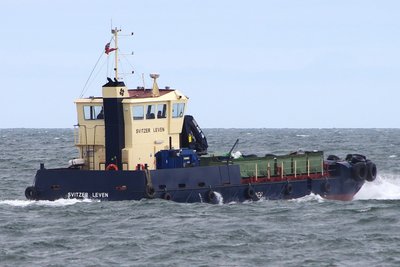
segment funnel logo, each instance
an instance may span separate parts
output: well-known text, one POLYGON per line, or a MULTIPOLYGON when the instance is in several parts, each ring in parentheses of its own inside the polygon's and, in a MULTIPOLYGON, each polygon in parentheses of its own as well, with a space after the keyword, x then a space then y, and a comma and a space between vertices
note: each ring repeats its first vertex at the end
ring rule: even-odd
POLYGON ((121 88, 119 93, 122 97, 123 96, 125 91, 123 90, 125 89, 121 88))

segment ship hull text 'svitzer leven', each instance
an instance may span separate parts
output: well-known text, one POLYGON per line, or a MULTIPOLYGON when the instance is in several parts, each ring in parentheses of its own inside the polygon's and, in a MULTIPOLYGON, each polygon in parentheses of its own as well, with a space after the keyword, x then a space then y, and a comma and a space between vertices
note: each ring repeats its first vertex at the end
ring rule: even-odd
POLYGON ((64 198, 111 200, 134 200, 158 198, 180 202, 196 202, 221 203, 265 199, 288 199, 302 197, 313 193, 329 199, 351 200, 363 185, 365 181, 373 181, 377 174, 376 165, 364 156, 359 154, 349 154, 343 159, 330 154, 326 159, 322 151, 299 151, 284 155, 242 155, 233 152, 238 140, 229 152, 222 156, 207 153, 208 146, 206 137, 193 117, 185 114, 188 98, 179 91, 170 88, 160 89, 157 83, 158 74, 151 74, 154 86, 148 90, 143 87, 128 89, 118 77, 118 29, 112 29, 115 48, 110 48, 110 42, 106 45, 105 54, 115 53, 115 79, 109 79, 102 89, 102 97, 81 98, 76 100, 78 123, 75 129, 75 144, 79 152, 79 158, 70 160, 68 168, 46 169, 43 162, 37 172, 32 186, 26 187, 25 194, 28 199, 37 200, 53 200, 64 198))

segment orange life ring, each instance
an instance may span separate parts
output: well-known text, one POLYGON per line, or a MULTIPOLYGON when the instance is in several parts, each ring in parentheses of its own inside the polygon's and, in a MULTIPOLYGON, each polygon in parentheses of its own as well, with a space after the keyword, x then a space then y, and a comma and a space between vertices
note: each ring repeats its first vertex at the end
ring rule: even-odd
POLYGON ((106 168, 107 171, 110 170, 118 171, 118 169, 117 165, 113 164, 109 164, 106 168))

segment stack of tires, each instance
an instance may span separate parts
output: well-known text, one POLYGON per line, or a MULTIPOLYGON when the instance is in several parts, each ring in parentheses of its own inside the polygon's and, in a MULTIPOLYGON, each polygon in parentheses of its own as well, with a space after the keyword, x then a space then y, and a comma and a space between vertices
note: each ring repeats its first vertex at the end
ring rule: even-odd
POLYGON ((366 180, 370 182, 374 181, 376 179, 377 175, 377 169, 376 164, 369 160, 363 155, 357 154, 348 154, 345 160, 352 164, 352 174, 354 179, 358 181, 366 180))

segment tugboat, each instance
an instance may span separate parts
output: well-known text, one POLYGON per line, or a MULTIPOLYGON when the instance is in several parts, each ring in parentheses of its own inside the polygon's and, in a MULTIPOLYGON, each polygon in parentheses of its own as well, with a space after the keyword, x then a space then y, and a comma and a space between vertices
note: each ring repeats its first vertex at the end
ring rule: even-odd
POLYGON ((159 198, 179 202, 227 203, 231 202, 256 201, 262 198, 269 200, 300 198, 313 193, 328 199, 341 200, 351 200, 363 185, 365 181, 373 181, 377 174, 377 166, 364 156, 359 154, 350 154, 344 159, 331 155, 325 159, 322 151, 297 152, 285 155, 270 155, 233 158, 232 153, 238 140, 226 156, 211 155, 207 153, 208 146, 206 136, 192 116, 185 114, 189 98, 179 91, 168 87, 161 89, 157 85, 158 74, 150 74, 154 84, 149 90, 139 86, 135 89, 128 89, 123 81, 118 79, 118 34, 120 30, 116 28, 111 31, 116 48, 110 48, 110 42, 105 46, 105 53, 115 52, 115 79, 107 78, 108 82, 102 86, 102 97, 81 98, 76 100, 78 123, 75 129, 75 144, 79 151, 79 158, 70 160, 68 168, 46 169, 43 162, 37 172, 32 186, 26 187, 25 196, 30 200, 53 200, 64 198, 111 200, 134 200, 159 198))

